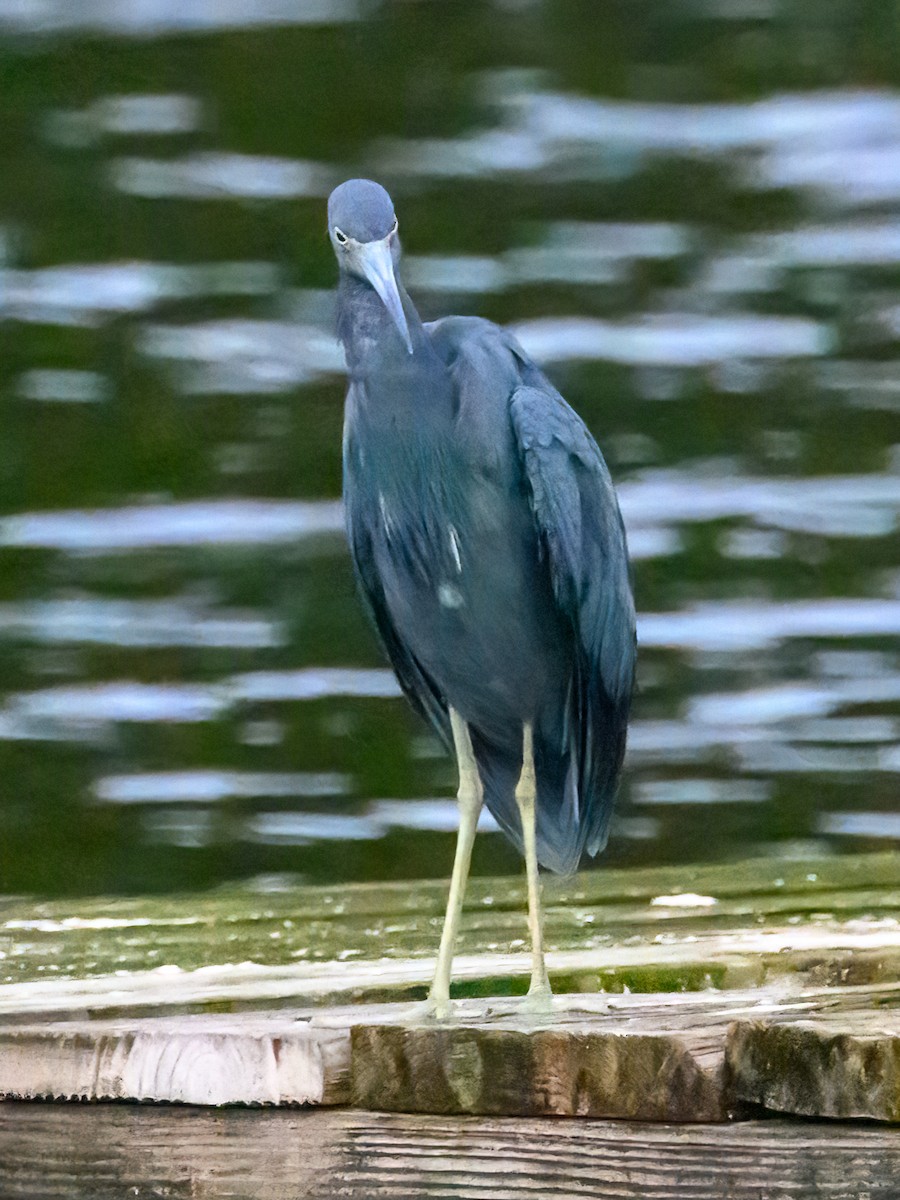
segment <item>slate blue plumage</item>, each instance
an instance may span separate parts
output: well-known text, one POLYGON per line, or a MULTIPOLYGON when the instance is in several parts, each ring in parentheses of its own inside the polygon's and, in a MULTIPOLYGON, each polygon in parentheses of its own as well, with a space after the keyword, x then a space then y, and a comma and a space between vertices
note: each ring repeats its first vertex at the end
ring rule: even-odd
MULTIPOLYGON (((514 791, 522 754, 522 721, 534 716, 538 806, 538 858, 553 871, 573 871, 584 850, 593 855, 604 847, 624 748, 635 661, 635 619, 622 519, 604 458, 583 422, 508 332, 479 318, 449 317, 424 326, 403 288, 399 289, 413 354, 369 283, 342 271, 337 320, 350 374, 344 435, 344 492, 350 548, 363 597, 404 693, 450 746, 449 703, 468 721, 490 811, 513 841, 522 848, 514 791)), ((395 220, 389 198, 377 184, 351 180, 331 197, 329 226, 370 241, 387 235, 395 220)))
POLYGON ((533 722, 537 801, 537 857, 557 873, 573 871, 585 850, 592 855, 604 847, 624 751, 635 664, 635 619, 624 530, 612 482, 601 452, 584 424, 510 334, 486 320, 453 316, 424 325, 397 277, 400 249, 393 206, 385 190, 371 181, 353 180, 338 187, 329 200, 329 232, 339 261, 338 328, 349 371, 343 451, 346 522, 355 570, 367 608, 406 696, 451 747, 450 707, 468 724, 487 805, 506 834, 522 849, 522 824, 514 793, 523 762, 523 723, 533 722))

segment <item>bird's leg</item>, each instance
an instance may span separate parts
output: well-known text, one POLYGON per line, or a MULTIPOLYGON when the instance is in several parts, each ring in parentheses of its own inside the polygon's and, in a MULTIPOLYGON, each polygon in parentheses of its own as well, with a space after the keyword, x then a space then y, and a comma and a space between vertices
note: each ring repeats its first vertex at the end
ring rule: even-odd
POLYGON ((536 848, 536 779, 533 748, 533 725, 527 722, 523 725, 523 751, 522 768, 515 794, 522 826, 528 889, 529 923, 532 947, 532 977, 526 1004, 532 1011, 545 1012, 550 1010, 552 995, 545 964, 543 946, 543 923, 540 882, 536 848))
POLYGON ((459 828, 448 902, 434 979, 428 997, 427 1008, 435 1017, 444 1018, 450 1015, 449 987, 453 954, 456 941, 477 823, 483 803, 483 788, 472 746, 468 726, 459 714, 451 707, 450 716, 459 773, 458 803, 459 807, 459 828))

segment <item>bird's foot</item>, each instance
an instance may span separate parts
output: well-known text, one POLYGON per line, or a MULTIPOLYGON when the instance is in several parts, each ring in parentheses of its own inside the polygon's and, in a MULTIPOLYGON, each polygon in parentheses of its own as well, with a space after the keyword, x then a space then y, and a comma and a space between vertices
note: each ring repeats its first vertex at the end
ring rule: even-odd
POLYGON ((436 997, 429 994, 426 1000, 416 1003, 406 1015, 407 1019, 415 1022, 424 1021, 446 1021, 452 1018, 453 1012, 449 997, 436 997))
POLYGON ((548 981, 545 979, 537 983, 532 984, 520 1007, 520 1012, 534 1016, 547 1016, 553 1013, 553 995, 548 981))

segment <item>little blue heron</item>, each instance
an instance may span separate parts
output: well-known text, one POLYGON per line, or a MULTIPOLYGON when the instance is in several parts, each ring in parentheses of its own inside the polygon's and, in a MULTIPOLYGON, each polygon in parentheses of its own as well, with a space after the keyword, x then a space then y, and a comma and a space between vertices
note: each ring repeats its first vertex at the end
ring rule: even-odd
POLYGON ((349 374, 343 445, 344 497, 349 545, 362 596, 406 697, 455 753, 459 772, 459 830, 448 905, 427 1011, 447 1017, 451 966, 477 822, 483 803, 526 859, 532 958, 528 1007, 546 1009, 551 995, 544 959, 538 864, 564 874, 604 847, 624 751, 635 664, 635 618, 624 529, 608 468, 586 426, 509 333, 485 319, 452 316, 424 325, 398 277, 400 250, 397 221, 390 195, 373 180, 352 179, 335 188, 328 202, 329 235, 339 264, 338 327, 349 374))

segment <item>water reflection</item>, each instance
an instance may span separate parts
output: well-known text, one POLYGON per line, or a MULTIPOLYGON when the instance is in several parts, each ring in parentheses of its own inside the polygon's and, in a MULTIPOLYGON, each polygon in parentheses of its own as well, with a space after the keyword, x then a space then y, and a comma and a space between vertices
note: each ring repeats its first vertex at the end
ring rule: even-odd
POLYGON ((771 780, 722 780, 692 777, 673 780, 647 780, 633 790, 633 803, 644 805, 678 805, 750 803, 763 803, 771 799, 773 792, 771 780))
POLYGON ((93 597, 0 604, 0 637, 44 643, 83 643, 123 647, 165 647, 170 646, 267 648, 285 645, 286 633, 277 623, 255 614, 214 611, 197 602, 174 600, 112 600, 93 597))
POLYGON ((18 392, 21 397, 29 400, 71 403, 95 403, 108 399, 110 389, 107 380, 97 372, 71 369, 60 370, 46 369, 35 369, 24 373, 18 380, 18 392))
POLYGON ((817 821, 821 833, 864 838, 900 840, 900 815, 895 812, 862 812, 844 813, 836 812, 822 815, 817 821))
POLYGON ((189 95, 161 94, 105 96, 82 109, 57 110, 48 114, 44 126, 45 136, 62 147, 82 147, 105 137, 128 137, 138 135, 167 137, 195 132, 201 127, 203 108, 197 99, 189 95))
POLYGON ((0 546, 55 549, 75 553, 118 553, 164 546, 190 546, 294 542, 305 537, 339 533, 343 528, 340 504, 334 501, 308 502, 245 500, 224 500, 178 504, 135 506, 88 511, 26 513, 0 520, 0 546))
POLYGON ((0 26, 12 32, 33 33, 98 33, 117 36, 157 37, 174 34, 203 32, 224 29, 338 22, 359 19, 364 6, 357 0, 151 0, 80 0, 76 6, 68 0, 0 0, 0 26))
POLYGON ((343 366, 340 350, 333 335, 322 330, 284 321, 233 319, 192 325, 147 327, 140 336, 138 346, 144 354, 167 365, 169 376, 182 394, 199 395, 291 393, 299 386, 316 380, 319 376, 338 372, 343 366))
POLYGON ((273 292, 277 277, 274 265, 265 263, 224 263, 183 266, 150 263, 84 264, 30 271, 10 270, 0 273, 0 307, 7 319, 44 325, 96 325, 122 314, 144 312, 166 302, 216 296, 251 296, 273 292))
POLYGON ((96 800, 116 804, 142 804, 166 802, 213 803, 229 799, 252 797, 317 797, 342 795, 349 791, 348 778, 332 773, 260 773, 213 770, 192 770, 110 776, 98 780, 94 789, 96 800))
MULTIPOLYGON (((582 20, 577 47, 562 8, 495 4, 457 27, 462 56, 445 55, 441 6, 367 5, 350 0, 89 0, 0 0, 11 100, 0 203, 0 314, 4 322, 5 435, 0 452, 0 832, 0 891, 62 891, 200 887, 233 877, 341 879, 447 873, 456 818, 451 766, 406 710, 361 618, 344 549, 339 497, 342 360, 333 332, 332 269, 321 201, 335 180, 355 172, 381 176, 399 199, 407 282, 427 315, 468 311, 508 323, 597 432, 618 481, 635 566, 642 658, 628 774, 606 861, 639 862, 832 848, 894 838, 900 725, 900 580, 895 549, 900 513, 898 271, 900 267, 900 91, 868 16, 859 16, 868 90, 841 88, 841 66, 775 55, 751 78, 717 61, 735 55, 743 20, 728 4, 626 13, 615 65, 582 20)), ((519 868, 486 817, 477 869, 519 868)), ((754 15, 754 37, 772 46, 781 4, 754 15)))
POLYGON ((199 199, 289 199, 311 196, 325 196, 337 180, 334 172, 318 164, 248 155, 199 153, 179 160, 140 158, 122 158, 112 163, 110 175, 115 186, 125 193, 141 197, 157 199, 168 197, 199 199))
POLYGON ((499 71, 483 77, 480 90, 485 104, 499 113, 498 126, 452 139, 386 140, 375 151, 379 167, 390 174, 440 178, 459 178, 507 175, 547 177, 551 173, 568 181, 617 182, 640 173, 662 155, 731 161, 739 183, 758 188, 811 187, 851 207, 900 200, 900 176, 897 166, 900 137, 900 97, 888 91, 824 91, 801 94, 782 94, 749 103, 695 104, 647 103, 562 94, 541 86, 541 79, 516 71, 499 71))
POLYGON ((315 700, 342 697, 396 697, 401 693, 393 674, 386 669, 370 670, 309 668, 293 672, 259 672, 239 675, 207 687, 197 684, 151 684, 131 680, 53 688, 9 695, 0 716, 0 739, 66 740, 68 734, 79 741, 89 727, 119 723, 173 723, 213 721, 222 717, 233 707, 247 702, 315 700))
POLYGON ((776 645, 792 638, 835 638, 900 635, 900 601, 846 600, 755 604, 737 601, 716 605, 707 603, 676 613, 644 614, 640 621, 640 642, 643 647, 671 647, 686 650, 744 650, 776 645))
POLYGON ((739 316, 724 318, 672 314, 665 316, 648 316, 635 323, 609 322, 597 319, 549 318, 520 323, 513 330, 528 352, 540 362, 564 362, 568 360, 597 360, 635 365, 699 367, 737 358, 795 358, 827 354, 832 341, 827 327, 805 319, 739 316))

